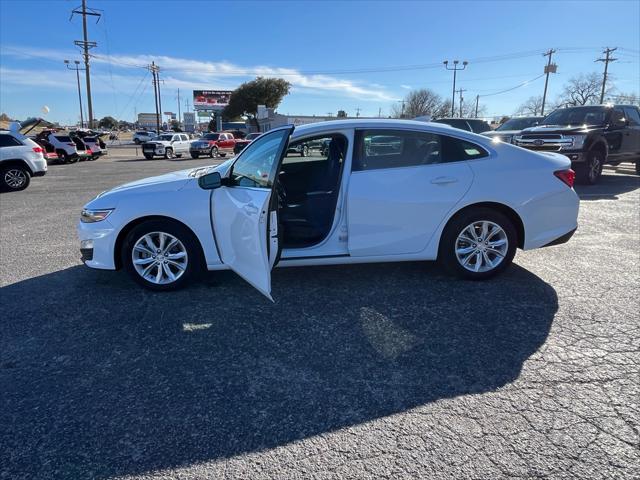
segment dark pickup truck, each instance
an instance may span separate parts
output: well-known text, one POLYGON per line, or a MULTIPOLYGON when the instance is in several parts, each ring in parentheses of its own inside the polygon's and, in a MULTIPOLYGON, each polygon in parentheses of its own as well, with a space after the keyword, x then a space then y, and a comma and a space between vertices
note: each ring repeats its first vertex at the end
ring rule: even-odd
POLYGON ((636 174, 640 174, 640 110, 637 106, 625 105, 599 105, 562 108, 556 110, 543 119, 538 126, 525 129, 512 140, 514 144, 531 150, 559 152, 569 158, 576 173, 576 181, 585 184, 594 184, 598 182, 605 163, 616 165, 622 162, 630 162, 635 163, 636 174))

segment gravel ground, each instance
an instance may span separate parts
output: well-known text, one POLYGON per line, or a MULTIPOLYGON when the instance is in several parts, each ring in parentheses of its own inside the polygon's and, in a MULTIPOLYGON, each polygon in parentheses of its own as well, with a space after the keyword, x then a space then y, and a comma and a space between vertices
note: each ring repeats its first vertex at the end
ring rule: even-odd
POLYGON ((0 343, 0 479, 90 478, 490 478, 513 477, 592 478, 640 478, 639 407, 640 182, 628 166, 606 170, 601 186, 581 188, 580 228, 569 244, 530 252, 518 252, 515 265, 499 278, 482 284, 451 280, 434 264, 414 263, 279 269, 273 274, 273 305, 231 272, 212 272, 200 283, 177 293, 157 294, 139 289, 122 273, 94 271, 80 265, 75 226, 81 206, 102 190, 140 177, 206 164, 212 160, 132 160, 133 148, 113 148, 108 158, 76 165, 51 165, 48 176, 35 179, 27 191, 0 195, 1 296, 0 343))

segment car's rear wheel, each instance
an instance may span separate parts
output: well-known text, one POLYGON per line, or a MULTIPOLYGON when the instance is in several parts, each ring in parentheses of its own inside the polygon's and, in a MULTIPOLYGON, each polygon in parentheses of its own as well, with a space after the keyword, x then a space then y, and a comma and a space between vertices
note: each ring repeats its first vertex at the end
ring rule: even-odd
POLYGON ((166 148, 165 151, 164 158, 166 159, 170 159, 174 158, 174 152, 172 148, 166 148))
POLYGON ((57 152, 59 161, 64 164, 69 163, 69 156, 65 151, 61 150, 60 150, 57 152))
POLYGON ((595 150, 587 152, 587 161, 582 164, 576 165, 575 172, 576 170, 576 181, 581 184, 594 185, 599 181, 604 165, 604 155, 598 150, 595 150))
POLYGON ((210 149, 209 156, 212 158, 214 158, 218 156, 218 148, 214 146, 210 149))
POLYGON ((0 169, 0 186, 2 190, 15 191, 20 191, 26 189, 30 182, 30 173, 26 168, 19 166, 11 166, 0 169))
POLYGON ((149 160, 153 159, 154 155, 153 157, 153 154, 144 154, 144 157, 149 160))
POLYGON ((448 271, 459 277, 474 280, 480 280, 494 276, 509 266, 512 262, 517 245, 517 233, 511 220, 501 213, 488 208, 472 208, 453 218, 446 227, 441 238, 439 253, 438 259, 448 271))
POLYGON ((175 222, 158 220, 150 220, 135 227, 129 232, 124 242, 121 254, 123 265, 131 277, 139 284, 149 289, 163 291, 181 288, 202 271, 203 262, 201 250, 198 242, 194 235, 183 226, 175 222))

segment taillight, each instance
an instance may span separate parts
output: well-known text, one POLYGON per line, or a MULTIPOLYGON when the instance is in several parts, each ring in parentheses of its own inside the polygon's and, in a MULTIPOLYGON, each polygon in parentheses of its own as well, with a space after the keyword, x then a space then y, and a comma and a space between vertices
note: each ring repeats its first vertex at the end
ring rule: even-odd
POLYGON ((89 154, 93 153, 92 152, 91 148, 87 148, 86 152, 89 154))
POLYGON ((575 172, 571 169, 568 169, 564 170, 554 171, 554 175, 564 183, 571 188, 573 188, 575 177, 575 172))
POLYGON ((33 147, 32 150, 36 153, 43 153, 43 149, 41 147, 37 146, 35 147, 33 147))

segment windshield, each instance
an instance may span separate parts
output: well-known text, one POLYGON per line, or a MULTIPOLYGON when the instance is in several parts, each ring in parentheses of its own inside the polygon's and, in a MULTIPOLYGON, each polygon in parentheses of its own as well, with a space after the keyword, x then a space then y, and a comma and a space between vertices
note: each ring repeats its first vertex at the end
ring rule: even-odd
POLYGON ((219 138, 219 134, 210 134, 212 133, 204 135, 203 139, 210 140, 216 140, 219 138))
POLYGON ((160 135, 158 138, 159 140, 164 141, 171 141, 173 139, 173 135, 160 135))
POLYGON ((592 107, 580 107, 560 109, 553 112, 541 121, 541 125, 601 125, 605 123, 608 111, 605 107, 598 106, 592 107))
POLYGON ((262 134, 260 133, 251 133, 246 136, 247 141, 248 140, 253 140, 260 136, 262 134))
POLYGON ((530 117, 528 118, 513 118, 507 121, 498 127, 496 131, 521 130, 528 128, 537 124, 541 119, 537 117, 530 117))

